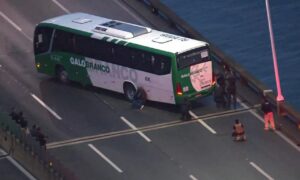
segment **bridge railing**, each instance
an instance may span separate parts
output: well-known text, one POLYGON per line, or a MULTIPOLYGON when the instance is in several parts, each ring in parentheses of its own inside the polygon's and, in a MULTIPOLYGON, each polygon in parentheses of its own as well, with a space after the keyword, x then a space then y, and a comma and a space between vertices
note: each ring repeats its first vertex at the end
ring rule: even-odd
MULTIPOLYGON (((209 42, 209 40, 204 37, 196 30, 178 16, 165 5, 158 0, 137 0, 147 6, 150 11, 155 14, 159 16, 167 22, 174 28, 175 28, 185 36, 191 38, 209 42)), ((230 67, 235 73, 239 78, 240 82, 244 85, 246 85, 253 91, 259 95, 263 96, 265 90, 269 89, 267 86, 250 74, 247 70, 242 67, 232 58, 224 53, 210 42, 212 55, 215 61, 221 66, 226 65, 230 67)), ((275 95, 272 93, 268 93, 266 96, 270 101, 275 109, 277 109, 281 116, 283 114, 300 128, 300 113, 295 110, 292 106, 285 102, 281 103, 277 103, 275 95)))
POLYGON ((8 154, 10 156, 17 160, 20 164, 38 179, 53 180, 75 180, 77 179, 72 172, 63 166, 61 162, 54 157, 50 152, 46 151, 45 147, 40 145, 36 138, 27 133, 13 120, 9 117, 7 113, 0 112, 0 145, 8 154))

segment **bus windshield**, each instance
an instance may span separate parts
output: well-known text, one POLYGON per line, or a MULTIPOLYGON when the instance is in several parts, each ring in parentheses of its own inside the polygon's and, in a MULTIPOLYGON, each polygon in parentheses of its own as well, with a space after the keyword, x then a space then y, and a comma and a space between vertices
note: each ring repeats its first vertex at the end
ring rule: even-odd
POLYGON ((209 53, 207 48, 203 49, 204 48, 199 48, 192 50, 178 55, 177 59, 177 63, 178 69, 182 69, 186 67, 188 67, 192 65, 196 64, 209 60, 209 53))

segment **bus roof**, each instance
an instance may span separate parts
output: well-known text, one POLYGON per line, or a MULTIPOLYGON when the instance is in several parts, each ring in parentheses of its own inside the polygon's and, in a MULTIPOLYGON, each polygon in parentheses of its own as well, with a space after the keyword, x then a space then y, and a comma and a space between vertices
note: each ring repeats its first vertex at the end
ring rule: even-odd
POLYGON ((127 45, 130 43, 141 46, 155 49, 167 52, 179 54, 195 48, 206 46, 208 44, 205 42, 196 40, 184 37, 163 32, 151 29, 151 28, 125 22, 114 20, 97 16, 84 13, 74 13, 70 14, 64 15, 45 20, 39 24, 44 24, 56 26, 59 26, 63 28, 71 29, 83 32, 89 34, 91 37, 100 39, 104 38, 108 41, 112 41, 116 43, 123 42, 122 44, 127 45))

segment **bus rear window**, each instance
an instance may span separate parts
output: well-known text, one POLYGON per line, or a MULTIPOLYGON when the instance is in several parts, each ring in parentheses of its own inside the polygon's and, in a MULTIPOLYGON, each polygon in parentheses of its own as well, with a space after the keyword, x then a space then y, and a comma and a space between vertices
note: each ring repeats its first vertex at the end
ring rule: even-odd
POLYGON ((177 63, 178 69, 180 69, 191 66, 192 65, 196 64, 209 60, 209 50, 207 48, 203 49, 204 48, 197 48, 199 49, 192 50, 178 55, 177 59, 177 63))

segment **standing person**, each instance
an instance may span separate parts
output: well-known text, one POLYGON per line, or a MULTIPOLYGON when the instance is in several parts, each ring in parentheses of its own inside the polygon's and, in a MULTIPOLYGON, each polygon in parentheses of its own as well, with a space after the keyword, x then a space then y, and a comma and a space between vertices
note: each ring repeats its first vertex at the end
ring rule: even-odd
POLYGON ((11 118, 13 120, 17 122, 17 121, 19 117, 18 112, 17 114, 16 108, 12 107, 14 108, 11 108, 11 113, 9 115, 11 118))
POLYGON ((133 99, 132 104, 132 106, 133 108, 142 110, 146 101, 147 97, 146 98, 146 93, 143 88, 139 87, 136 92, 133 99))
POLYGON ((20 125, 21 125, 21 123, 24 119, 23 112, 21 111, 17 114, 16 123, 20 125))
POLYGON ((35 124, 31 126, 33 127, 30 129, 30 133, 33 138, 36 138, 37 134, 37 126, 35 124))
POLYGON ((236 118, 235 123, 233 127, 233 131, 232 136, 233 136, 235 141, 245 141, 246 139, 244 125, 237 119, 236 118))
POLYGON ((270 103, 266 98, 265 96, 264 99, 262 103, 261 104, 261 109, 264 113, 265 130, 269 130, 269 123, 271 126, 272 130, 275 130, 274 116, 273 113, 272 108, 270 103))
POLYGON ((226 104, 225 97, 225 80, 223 75, 222 74, 218 76, 217 81, 216 88, 213 94, 215 103, 216 103, 217 108, 225 108, 226 104))
POLYGON ((191 105, 189 100, 187 100, 189 99, 185 97, 183 101, 183 104, 182 102, 180 109, 181 107, 181 115, 182 113, 181 119, 184 121, 190 120, 191 118, 191 114, 190 116, 189 112, 191 108, 191 105))
POLYGON ((225 94, 224 88, 218 84, 217 83, 216 88, 213 94, 215 103, 216 103, 216 107, 219 108, 224 108, 226 107, 225 94))
POLYGON ((234 73, 231 71, 229 67, 226 67, 225 70, 225 88, 227 103, 227 105, 230 109, 232 102, 233 104, 234 109, 236 109, 236 102, 237 104, 236 95, 236 79, 234 73))

